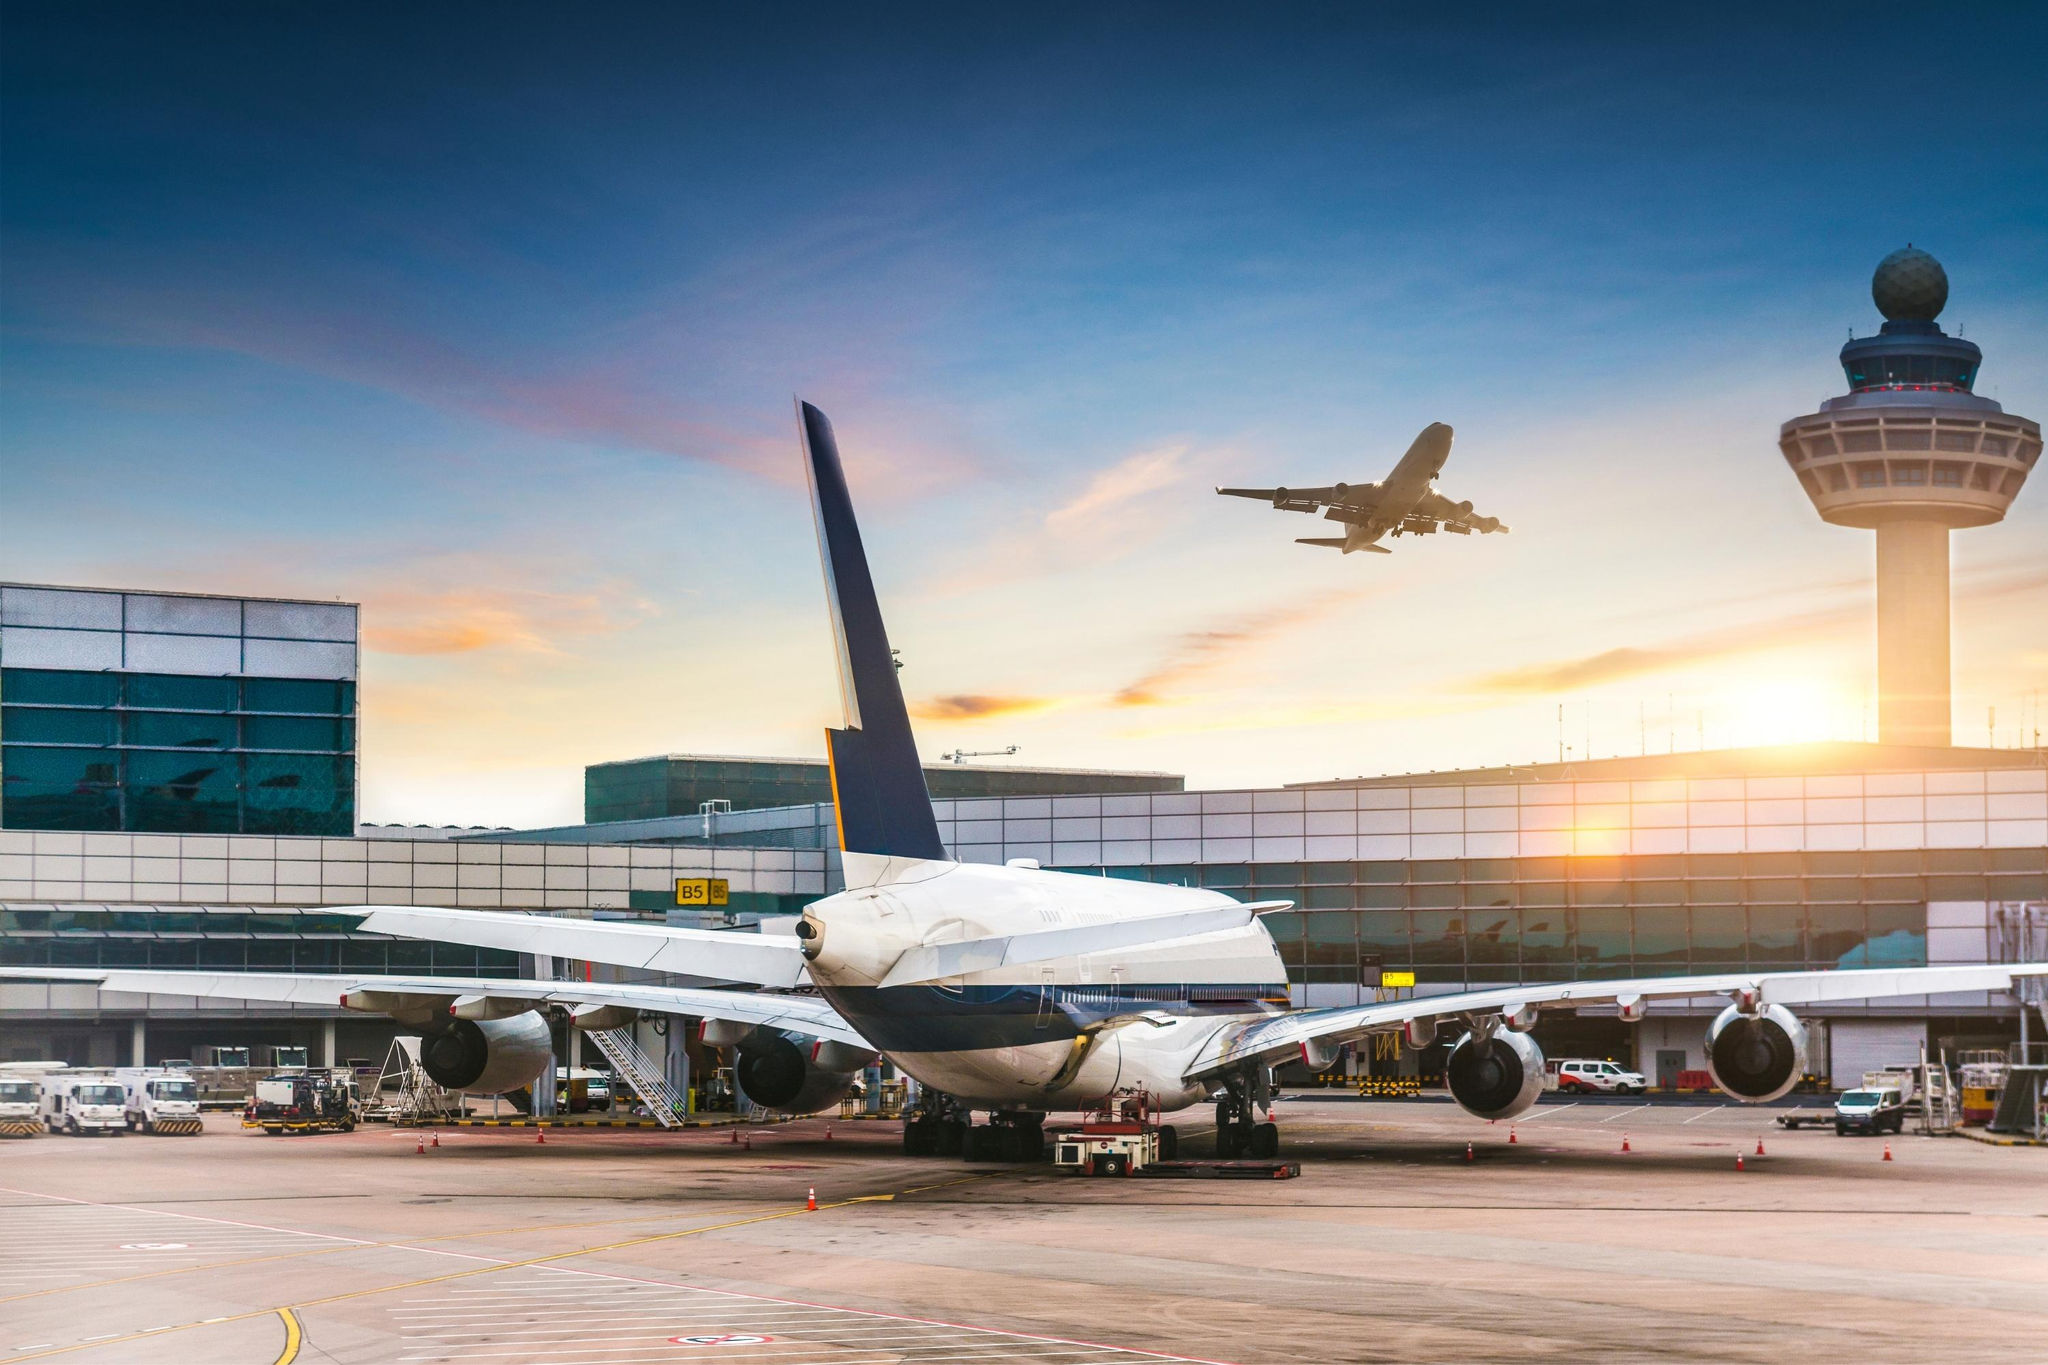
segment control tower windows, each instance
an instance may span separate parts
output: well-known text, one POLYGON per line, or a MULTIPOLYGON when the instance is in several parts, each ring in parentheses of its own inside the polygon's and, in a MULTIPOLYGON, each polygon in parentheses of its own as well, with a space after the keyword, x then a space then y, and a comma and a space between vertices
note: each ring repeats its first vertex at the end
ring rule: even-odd
POLYGON ((1869 462, 1856 464, 1856 483, 1859 488, 1873 488, 1886 486, 1885 468, 1881 463, 1869 462))
POLYGON ((1975 489, 1988 491, 1993 488, 1997 471, 1992 467, 1979 464, 1972 467, 1970 486, 1975 489))
POLYGON ((1911 462, 1894 462, 1891 467, 1891 485, 1896 486, 1920 487, 1928 484, 1928 469, 1926 463, 1914 461, 1911 462))
POLYGON ((1932 484, 1939 487, 1960 488, 1964 486, 1964 465, 1950 462, 1938 462, 1933 466, 1932 477, 1932 484))

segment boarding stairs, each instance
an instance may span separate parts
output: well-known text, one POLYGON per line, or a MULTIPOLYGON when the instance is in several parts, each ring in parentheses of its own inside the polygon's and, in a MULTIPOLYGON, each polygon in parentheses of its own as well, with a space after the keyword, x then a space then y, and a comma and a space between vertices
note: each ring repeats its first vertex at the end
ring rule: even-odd
POLYGON ((608 1030, 590 1030, 586 1034, 612 1066, 615 1077, 622 1077, 630 1084, 654 1117, 665 1129, 680 1126, 684 1121, 684 1103, 668 1084, 660 1066, 640 1049, 630 1027, 608 1030))
POLYGON ((421 1038, 416 1035, 395 1036, 380 1073, 372 1103, 366 1110, 365 1117, 406 1125, 445 1121, 463 1116, 465 1112, 463 1096, 442 1087, 427 1076, 421 1061, 421 1038), (385 1098, 390 1091, 396 1091, 395 1098, 385 1098))

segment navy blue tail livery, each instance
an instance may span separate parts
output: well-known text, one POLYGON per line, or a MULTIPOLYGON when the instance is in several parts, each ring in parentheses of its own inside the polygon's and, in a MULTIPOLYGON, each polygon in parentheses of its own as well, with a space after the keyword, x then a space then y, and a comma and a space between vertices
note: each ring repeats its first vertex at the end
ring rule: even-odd
POLYGON ((835 639, 846 728, 826 731, 841 850, 847 852, 937 860, 945 857, 831 427, 825 415, 811 404, 799 402, 799 421, 835 639))

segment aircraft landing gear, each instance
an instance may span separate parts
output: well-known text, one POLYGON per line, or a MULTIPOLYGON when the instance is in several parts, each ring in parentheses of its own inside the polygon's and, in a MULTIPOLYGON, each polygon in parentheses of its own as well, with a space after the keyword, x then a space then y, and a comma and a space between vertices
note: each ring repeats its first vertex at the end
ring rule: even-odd
POLYGON ((971 1112, 950 1096, 927 1089, 922 1092, 917 1108, 905 1119, 903 1143, 905 1155, 959 1157, 972 1161, 1025 1163, 1044 1160, 1043 1113, 1011 1111, 993 1113, 987 1124, 974 1125, 971 1112))
POLYGON ((1032 1112, 998 1112, 992 1114, 990 1123, 969 1129, 966 1155, 969 1160, 1017 1163, 1031 1163, 1041 1161, 1044 1155, 1043 1114, 1032 1112))
POLYGON ((1271 1121, 1257 1122, 1256 1109, 1263 1106, 1271 1112, 1271 1072, 1259 1066, 1252 1071, 1229 1077, 1225 1083, 1225 1094, 1218 1099, 1216 1107, 1216 1152, 1219 1159, 1232 1160, 1241 1158, 1270 1159, 1278 1156, 1279 1138, 1277 1125, 1271 1121))

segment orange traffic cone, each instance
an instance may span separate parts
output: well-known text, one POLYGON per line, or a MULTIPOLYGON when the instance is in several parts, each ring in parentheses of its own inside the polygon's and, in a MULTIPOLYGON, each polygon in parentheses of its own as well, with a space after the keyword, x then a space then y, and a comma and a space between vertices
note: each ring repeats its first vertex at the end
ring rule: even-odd
POLYGON ((751 1151, 751 1133, 747 1134, 743 1145, 744 1150, 751 1151))
POLYGON ((1465 1151, 1465 1161, 1469 1163, 1474 1160, 1474 1154, 1472 1145, 1469 1141, 1465 1151))
POLYGON ((1518 1140, 1515 1129, 1511 1124, 1510 1135, 1508 1141, 1510 1145, 1518 1145, 1518 1140))
POLYGON ((1622 1153, 1629 1153, 1632 1149, 1629 1135, 1625 1133, 1621 1147, 1622 1153))
POLYGON ((1887 1142, 1884 1147, 1882 1159, 1885 1162, 1890 1162, 1894 1160, 1889 1143, 1887 1142))
POLYGON ((432 1135, 431 1146, 438 1149, 441 1145, 439 1140, 438 1133, 432 1135))
POLYGON ((1741 1171, 1745 1169, 1743 1156, 1738 1152, 1735 1163, 1735 1167, 1737 1171, 1741 1171))
POLYGON ((416 1138, 416 1154, 423 1154, 425 1150, 424 1141, 424 1137, 416 1138))
POLYGON ((546 1128, 544 1126, 537 1128, 537 1145, 545 1145, 546 1141, 546 1128))
POLYGON ((807 1198, 806 1207, 807 1211, 816 1211, 818 1207, 814 1187, 810 1187, 807 1194, 807 1198))
POLYGON ((826 1141, 831 1141, 833 1137, 833 1132, 832 1127, 829 1123, 826 1130, 825 1137, 826 1141))
POLYGON ((1760 1157, 1765 1155, 1765 1148, 1763 1138, 1759 1136, 1756 1147, 1755 1155, 1760 1157))
POLYGON ((740 1128, 736 1125, 730 1129, 730 1141, 731 1145, 739 1145, 740 1141, 740 1128))

